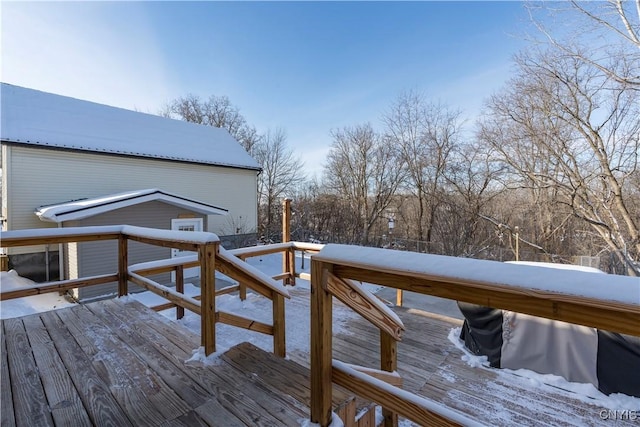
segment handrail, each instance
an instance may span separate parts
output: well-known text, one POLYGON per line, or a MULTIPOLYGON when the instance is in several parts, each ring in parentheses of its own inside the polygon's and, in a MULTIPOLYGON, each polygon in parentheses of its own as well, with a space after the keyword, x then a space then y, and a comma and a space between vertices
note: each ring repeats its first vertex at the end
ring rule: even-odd
POLYGON ((387 307, 377 298, 357 283, 349 279, 343 279, 339 278, 330 272, 327 272, 326 285, 327 290, 345 304, 361 315, 380 330, 385 332, 397 341, 401 340, 402 333, 405 329, 404 324, 396 314, 387 307))
POLYGON ((115 226, 58 228, 54 229, 36 229, 5 231, 0 233, 1 245, 6 248, 24 246, 110 240, 118 240, 117 251, 118 269, 116 273, 91 277, 36 284, 25 288, 0 291, 0 300, 5 300, 44 293, 61 291, 113 282, 118 282, 118 296, 125 296, 128 292, 128 282, 131 281, 159 293, 179 305, 199 313, 202 319, 201 342, 206 354, 215 352, 215 286, 213 268, 219 242, 218 236, 212 233, 202 232, 188 232, 169 230, 160 230, 124 225, 115 226), (128 240, 159 246, 198 252, 196 260, 201 270, 201 301, 190 298, 154 282, 128 270, 128 240))
POLYGON ((162 230, 126 225, 117 225, 113 226, 74 227, 43 229, 32 229, 5 231, 0 232, 1 247, 10 247, 65 243, 117 239, 122 235, 131 240, 135 240, 154 245, 165 246, 185 250, 197 250, 200 245, 208 243, 219 243, 219 237, 213 233, 205 232, 184 232, 172 230, 162 230))
MULTIPOLYGON (((423 425, 441 425, 443 415, 435 403, 406 392, 342 365, 332 359, 332 296, 337 296, 331 282, 355 280, 383 285, 395 288, 529 314, 598 328, 606 330, 640 336, 640 284, 636 278, 595 274, 576 271, 556 270, 486 261, 341 245, 328 245, 312 259, 311 278, 312 295, 311 312, 311 421, 326 427, 331 420, 331 380, 383 406, 386 426, 397 426, 397 413, 423 425), (537 283, 536 279, 548 282, 560 278, 556 288, 537 283), (608 290, 605 298, 602 292, 589 290, 589 286, 608 290)), ((392 341, 381 334, 381 353, 396 353, 392 341)), ((462 419, 455 413, 443 416, 454 424, 469 424, 470 420, 462 419)), ((357 311, 359 307, 346 297, 343 302, 357 311)))
POLYGON ((217 268, 223 273, 237 280, 241 280, 256 292, 269 294, 273 292, 277 293, 287 298, 290 297, 287 290, 266 274, 242 260, 223 248, 219 248, 218 257, 220 262, 217 268))
POLYGON ((78 227, 55 229, 39 229, 2 232, 2 247, 9 247, 107 240, 118 240, 118 273, 38 284, 32 286, 0 291, 0 300, 4 300, 114 282, 118 282, 118 296, 128 294, 127 282, 132 282, 167 299, 170 303, 159 306, 164 308, 177 307, 177 318, 182 318, 185 308, 202 316, 202 342, 208 355, 215 350, 215 323, 218 322, 273 335, 274 339, 274 353, 282 357, 286 356, 284 298, 290 298, 288 291, 272 278, 234 256, 219 246, 219 239, 215 234, 203 232, 185 232, 120 225, 97 227, 78 227), (241 297, 246 293, 245 286, 273 301, 273 325, 268 325, 228 313, 215 311, 215 296, 240 290, 241 297), (129 240, 157 246, 193 251, 199 254, 177 258, 127 265, 129 240), (193 297, 185 296, 183 270, 192 267, 201 267, 201 295, 193 297), (213 272, 214 268, 239 281, 241 285, 216 291, 213 272), (168 272, 176 272, 176 285, 175 290, 143 276, 168 272))
MULTIPOLYGON (((324 246, 323 244, 317 244, 304 242, 288 241, 287 242, 239 248, 226 251, 242 260, 252 257, 278 253, 283 253, 283 272, 272 277, 274 280, 283 280, 283 284, 295 285, 295 278, 301 278, 308 281, 311 277, 306 273, 296 273, 295 264, 293 261, 293 255, 295 251, 300 251, 304 254, 306 252, 315 254, 320 252, 324 246)), ((241 296, 243 293, 243 287, 241 284, 241 296)))
POLYGON ((292 248, 296 250, 315 253, 320 252, 325 245, 323 244, 317 244, 311 243, 290 241, 292 242, 278 243, 263 245, 246 247, 228 250, 228 252, 242 259, 249 257, 271 254, 285 251, 292 248))
POLYGON ((3 290, 0 294, 0 301, 2 301, 54 292, 60 292, 80 287, 98 285, 118 281, 118 274, 107 274, 79 279, 56 281, 35 284, 30 286, 26 286, 11 290, 3 290))

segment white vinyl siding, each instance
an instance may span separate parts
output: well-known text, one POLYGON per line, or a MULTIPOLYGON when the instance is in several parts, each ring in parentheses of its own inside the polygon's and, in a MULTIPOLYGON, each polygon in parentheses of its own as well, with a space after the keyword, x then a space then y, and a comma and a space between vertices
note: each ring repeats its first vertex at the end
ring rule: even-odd
MULTIPOLYGON (((42 222, 34 214, 35 208, 42 205, 54 204, 76 199, 101 196, 125 191, 149 188, 156 188, 229 210, 229 216, 211 216, 205 221, 207 230, 220 235, 235 234, 234 223, 247 224, 241 232, 255 232, 257 224, 257 171, 251 170, 192 164, 171 161, 77 152, 10 145, 6 161, 11 174, 7 195, 7 229, 14 230, 31 228, 56 227, 56 224, 42 222)), ((31 247, 28 252, 37 250, 31 247)))

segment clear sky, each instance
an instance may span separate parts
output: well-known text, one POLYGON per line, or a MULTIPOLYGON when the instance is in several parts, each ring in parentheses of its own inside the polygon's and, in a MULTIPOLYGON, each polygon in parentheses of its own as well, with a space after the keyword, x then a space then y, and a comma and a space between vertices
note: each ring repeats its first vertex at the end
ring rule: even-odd
POLYGON ((415 90, 460 110, 471 120, 480 110, 484 98, 501 87, 509 76, 512 55, 525 45, 522 35, 529 22, 522 2, 109 2, 5 2, 0 3, 1 25, 1 80, 8 83, 155 114, 167 101, 191 92, 204 97, 225 94, 260 132, 278 127, 286 129, 289 144, 312 172, 319 171, 331 141, 330 129, 367 122, 377 126, 381 115, 403 90, 415 90))

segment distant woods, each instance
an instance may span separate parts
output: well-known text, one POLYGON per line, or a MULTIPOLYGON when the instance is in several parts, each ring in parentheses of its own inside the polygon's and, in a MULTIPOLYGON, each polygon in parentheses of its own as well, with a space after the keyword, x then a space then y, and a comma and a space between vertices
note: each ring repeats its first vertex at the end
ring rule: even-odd
POLYGON ((640 150, 640 10, 633 9, 634 2, 612 0, 605 2, 566 2, 552 9, 539 2, 526 3, 537 31, 528 48, 514 58, 514 72, 502 89, 486 100, 482 114, 475 123, 465 122, 459 110, 412 90, 400 94, 377 119, 327 131, 331 144, 320 178, 308 180, 301 161, 287 145, 283 129, 257 132, 225 97, 212 96, 207 101, 190 95, 168 104, 164 115, 227 129, 262 165, 259 188, 260 235, 269 240, 279 241, 281 197, 293 197, 293 239, 380 246, 456 256, 503 260, 525 260, 582 263, 620 274, 640 275, 640 172, 638 165, 640 150), (554 22, 564 22, 563 32, 555 32, 554 22), (566 31, 566 25, 575 25, 575 31, 566 31))

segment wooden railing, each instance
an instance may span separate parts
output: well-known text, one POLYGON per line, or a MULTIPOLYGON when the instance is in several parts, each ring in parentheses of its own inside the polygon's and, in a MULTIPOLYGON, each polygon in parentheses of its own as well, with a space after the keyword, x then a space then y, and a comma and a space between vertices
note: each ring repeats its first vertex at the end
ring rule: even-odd
POLYGON ((401 390, 393 373, 397 367, 396 342, 400 337, 400 325, 392 320, 356 281, 372 283, 409 291, 524 313, 536 316, 589 326, 615 332, 640 336, 640 284, 636 278, 565 270, 553 270, 536 267, 379 249, 328 244, 321 252, 313 257, 311 267, 311 421, 326 427, 330 423, 332 382, 382 406, 385 419, 384 426, 397 426, 397 413, 421 425, 473 425, 478 423, 434 402, 401 390), (332 300, 334 296, 369 320, 380 329, 381 364, 380 371, 350 366, 332 359, 332 300), (603 288, 607 290, 607 299, 601 297, 603 288), (555 282, 545 284, 535 280, 555 282))
POLYGON ((278 253, 282 253, 283 259, 283 272, 272 277, 275 280, 282 280, 284 284, 295 285, 295 279, 300 278, 306 280, 310 280, 310 274, 296 271, 294 259, 296 251, 301 252, 303 257, 306 254, 316 254, 320 252, 325 245, 317 244, 301 242, 287 242, 258 246, 246 247, 227 251, 233 255, 244 261, 249 258, 258 256, 278 253), (292 261, 285 261, 290 259, 292 261))
POLYGON ((201 343, 207 355, 215 352, 215 323, 219 322, 272 335, 274 339, 274 353, 282 357, 286 356, 284 298, 289 296, 287 290, 271 278, 235 257, 220 247, 218 238, 214 233, 159 230, 128 226, 107 226, 101 227, 21 230, 4 232, 0 235, 2 247, 7 248, 25 246, 109 240, 118 240, 118 271, 111 274, 38 284, 0 292, 0 300, 5 300, 114 282, 118 282, 118 296, 128 295, 128 283, 132 282, 167 299, 166 308, 178 306, 178 316, 183 317, 185 308, 201 315, 201 343), (269 325, 229 313, 216 310, 214 296, 239 290, 240 287, 215 290, 215 269, 239 281, 244 288, 248 287, 273 301, 273 325, 269 325), (128 266, 128 244, 129 240, 147 244, 196 252, 196 255, 128 266), (201 295, 194 297, 184 295, 183 269, 188 267, 199 267, 201 295), (176 271, 176 289, 160 284, 144 276, 171 271, 176 271))

